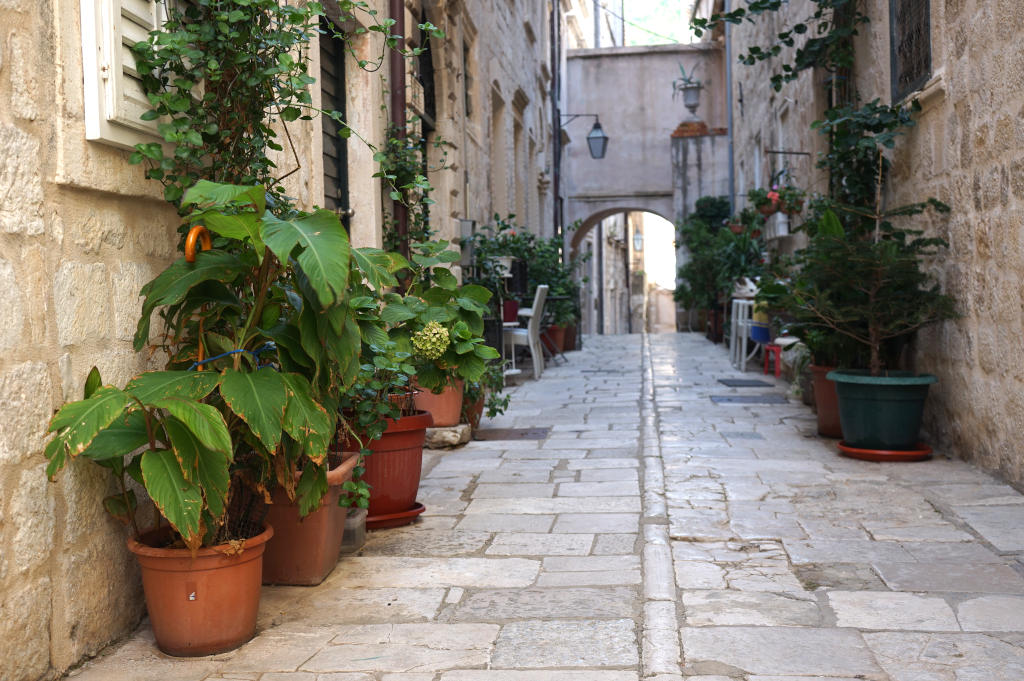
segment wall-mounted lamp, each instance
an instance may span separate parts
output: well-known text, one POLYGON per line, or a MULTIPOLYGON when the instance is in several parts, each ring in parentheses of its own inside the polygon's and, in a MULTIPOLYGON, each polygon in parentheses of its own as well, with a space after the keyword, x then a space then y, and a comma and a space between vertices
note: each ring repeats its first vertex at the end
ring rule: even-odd
POLYGON ((641 252, 643 249, 643 234, 641 231, 634 229, 633 238, 633 250, 636 252, 641 252))
POLYGON ((595 122, 586 138, 588 147, 590 154, 593 159, 600 159, 604 158, 610 138, 604 132, 596 114, 562 114, 563 117, 569 118, 560 124, 564 127, 577 118, 582 117, 595 117, 595 122))

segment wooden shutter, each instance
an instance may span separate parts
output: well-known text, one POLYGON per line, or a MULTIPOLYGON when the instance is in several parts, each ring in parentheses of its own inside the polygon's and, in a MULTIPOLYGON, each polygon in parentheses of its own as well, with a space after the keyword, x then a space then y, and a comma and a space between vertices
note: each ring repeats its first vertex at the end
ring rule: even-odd
MULTIPOLYGON (((340 135, 341 125, 329 116, 321 116, 323 151, 324 208, 337 211, 342 218, 347 230, 349 224, 349 206, 347 140, 340 135)), ((321 105, 324 110, 337 110, 344 119, 346 112, 345 75, 345 47, 342 40, 334 37, 326 18, 321 18, 322 27, 325 32, 320 35, 320 76, 318 80, 321 90, 321 105)))
POLYGON ((135 144, 159 140, 156 121, 141 121, 140 116, 150 108, 130 49, 131 45, 147 38, 148 34, 162 24, 166 12, 164 0, 81 0, 83 58, 85 97, 86 138, 131 149, 135 144))

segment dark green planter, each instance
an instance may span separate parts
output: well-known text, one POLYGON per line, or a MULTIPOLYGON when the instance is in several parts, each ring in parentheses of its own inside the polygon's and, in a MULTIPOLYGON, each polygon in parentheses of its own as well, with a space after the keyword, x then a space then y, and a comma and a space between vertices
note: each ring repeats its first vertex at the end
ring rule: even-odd
POLYGON ((835 382, 838 396, 840 417, 844 442, 848 446, 863 449, 899 451, 913 449, 917 443, 929 385, 938 381, 936 376, 929 374, 915 375, 908 372, 892 372, 886 376, 874 377, 865 371, 837 370, 828 373, 827 378, 835 382))

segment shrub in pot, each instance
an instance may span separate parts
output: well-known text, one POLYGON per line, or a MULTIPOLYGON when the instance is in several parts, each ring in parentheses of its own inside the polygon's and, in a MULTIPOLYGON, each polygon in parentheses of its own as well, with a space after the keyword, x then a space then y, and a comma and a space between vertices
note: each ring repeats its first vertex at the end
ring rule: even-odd
POLYGON ((446 241, 413 244, 411 261, 403 274, 408 284, 405 294, 389 293, 385 295, 381 317, 389 327, 388 334, 401 352, 410 352, 410 360, 416 369, 416 383, 419 388, 437 395, 445 393, 455 403, 446 412, 452 418, 434 424, 440 426, 457 425, 461 410, 462 388, 457 386, 460 381, 478 381, 486 369, 486 361, 499 358, 499 352, 483 342, 484 318, 492 293, 484 287, 473 284, 461 285, 446 265, 459 259, 459 253, 449 249, 446 241))
MULTIPOLYGON (((945 245, 941 239, 924 237, 916 230, 896 229, 880 215, 876 231, 866 234, 845 231, 834 213, 826 211, 809 246, 798 255, 797 263, 817 272, 821 278, 812 279, 797 271, 789 294, 791 306, 812 325, 841 338, 848 349, 841 369, 829 372, 826 377, 836 383, 844 445, 857 450, 900 451, 915 449, 928 385, 938 380, 930 374, 917 376, 897 370, 902 349, 919 327, 955 316, 953 299, 943 293, 921 266, 921 260, 945 245)), ((924 210, 928 203, 902 208, 899 215, 912 215, 924 210)))
POLYGON ((154 345, 169 357, 167 370, 140 374, 122 389, 100 385, 98 374, 91 375, 84 400, 64 405, 49 425, 55 435, 45 449, 51 479, 73 457, 82 456, 111 469, 121 492, 105 500, 106 509, 132 526, 129 547, 139 556, 149 612, 158 645, 172 655, 203 655, 237 646, 253 635, 261 575, 260 555, 273 530, 263 526, 267 490, 277 483, 299 499, 301 512, 315 510, 326 492, 328 443, 337 427, 337 397, 324 386, 358 368, 358 354, 344 350, 360 340, 359 327, 332 327, 330 319, 348 316, 349 247, 344 229, 332 212, 290 213, 280 218, 267 213, 263 187, 223 185, 201 181, 183 196, 191 228, 185 254, 143 288, 144 301, 134 344, 138 351, 149 345, 152 314, 159 312, 165 330, 154 345), (129 479, 143 486, 158 511, 156 525, 148 532, 139 525, 138 502, 129 479), (297 366, 318 361, 331 379, 311 381, 297 366), (207 560, 242 572, 213 584, 207 560), (157 581, 169 576, 171 597, 157 581), (171 568, 153 568, 163 555, 171 568), (223 600, 235 594, 247 599, 237 603, 223 600), (196 241, 211 248, 195 253, 196 241))
POLYGON ((464 392, 462 421, 469 424, 474 431, 479 427, 480 421, 485 412, 488 418, 493 418, 506 412, 511 398, 509 394, 501 394, 505 386, 501 362, 495 361, 490 361, 486 370, 478 382, 465 382, 464 392))

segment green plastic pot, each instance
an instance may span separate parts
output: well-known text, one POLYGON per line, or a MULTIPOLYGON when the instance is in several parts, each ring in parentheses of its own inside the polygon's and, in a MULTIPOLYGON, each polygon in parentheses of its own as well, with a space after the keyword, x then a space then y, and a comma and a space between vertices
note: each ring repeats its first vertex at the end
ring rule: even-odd
POLYGON ((888 450, 911 450, 917 443, 929 386, 937 381, 937 377, 930 374, 917 375, 907 372, 892 372, 885 376, 872 376, 866 371, 837 370, 828 373, 826 377, 836 383, 841 424, 844 442, 848 446, 861 449, 888 450))

